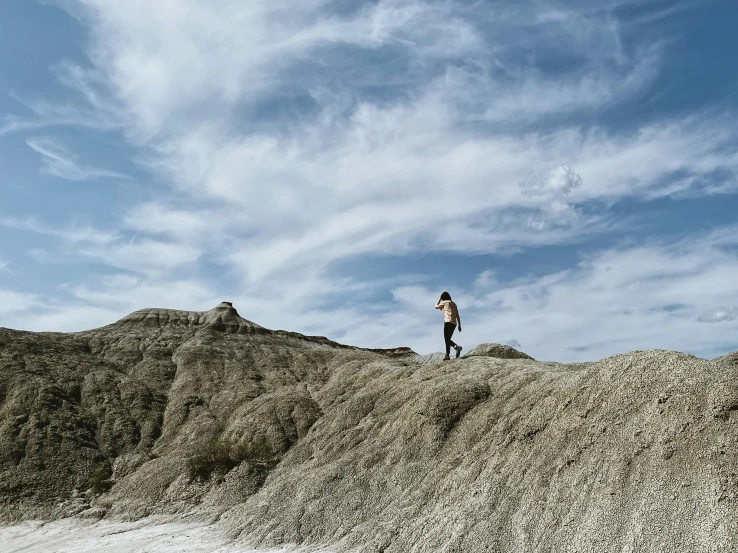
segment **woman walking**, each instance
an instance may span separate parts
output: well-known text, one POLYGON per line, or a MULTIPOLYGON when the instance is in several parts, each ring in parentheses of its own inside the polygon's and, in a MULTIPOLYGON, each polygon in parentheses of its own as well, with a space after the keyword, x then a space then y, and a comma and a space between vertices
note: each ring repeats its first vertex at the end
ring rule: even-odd
POLYGON ((436 305, 436 309, 442 310, 444 315, 444 336, 446 348, 446 354, 443 361, 450 360, 450 350, 452 346, 456 351, 456 358, 458 358, 462 349, 462 346, 455 344, 451 338, 458 324, 459 333, 462 331, 460 318, 457 306, 451 299, 449 292, 443 292, 440 297, 436 305))

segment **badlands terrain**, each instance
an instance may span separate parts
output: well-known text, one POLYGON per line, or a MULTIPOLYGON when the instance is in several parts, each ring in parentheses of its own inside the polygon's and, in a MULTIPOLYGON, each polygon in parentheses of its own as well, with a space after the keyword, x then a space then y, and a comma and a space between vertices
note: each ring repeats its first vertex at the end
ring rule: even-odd
MULTIPOLYGON (((186 534, 183 523, 204 539, 198 551, 248 551, 297 546, 310 550, 382 552, 713 552, 738 550, 738 353, 710 361, 670 350, 634 351, 591 363, 567 364, 537 361, 507 345, 483 344, 456 361, 444 362, 433 355, 420 356, 408 349, 369 350, 284 331, 271 331, 241 317, 226 301, 207 313, 145 308, 109 326, 79 333, 33 333, 0 328, 0 521, 0 544, 7 550, 64 550, 64 528, 148 528, 174 543, 186 534)), ((194 551, 195 537, 170 550, 194 551)))

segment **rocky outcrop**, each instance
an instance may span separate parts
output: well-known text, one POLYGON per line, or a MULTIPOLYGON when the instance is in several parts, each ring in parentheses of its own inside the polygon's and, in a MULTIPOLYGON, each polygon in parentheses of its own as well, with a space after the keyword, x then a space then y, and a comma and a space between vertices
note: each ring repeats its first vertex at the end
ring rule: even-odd
MULTIPOLYGON (((463 358, 476 357, 488 357, 504 359, 528 359, 533 360, 533 358, 523 352, 521 352, 510 346, 494 343, 484 343, 475 347, 463 356, 463 358)), ((412 362, 423 365, 441 362, 445 359, 445 352, 435 352, 430 354, 420 355, 416 355, 411 358, 412 362)), ((450 356, 452 360, 456 359, 454 351, 452 350, 450 356)))
POLYGON ((508 345, 493 343, 485 343, 477 346, 464 355, 464 357, 489 357, 505 359, 528 359, 533 360, 533 358, 526 354, 508 345))
POLYGON ((723 356, 716 358, 715 361, 717 362, 729 364, 734 366, 738 366, 738 351, 734 351, 723 356))
POLYGON ((482 345, 454 362, 425 361, 409 350, 364 350, 294 333, 262 329, 222 305, 207 313, 146 310, 103 328, 75 334, 39 334, 0 329, 0 515, 6 520, 70 516, 132 519, 154 514, 174 517, 193 516, 217 521, 237 541, 250 545, 300 544, 370 552, 581 551, 707 552, 736 550, 738 537, 738 366, 725 359, 709 360, 662 350, 630 352, 593 363, 566 364, 535 361, 508 346, 482 345), (231 468, 216 470, 206 478, 194 477, 188 467, 215 439, 246 451, 231 468), (248 455, 253 443, 269 450, 269 455, 248 455))
POLYGON ((438 363, 444 360, 445 356, 445 352, 436 352, 428 354, 422 355, 417 355, 411 360, 415 363, 423 365, 428 364, 433 364, 438 363))
POLYGON ((161 327, 170 325, 195 326, 228 332, 243 332, 265 331, 263 327, 241 317, 230 302, 223 302, 212 310, 205 312, 195 312, 166 309, 143 309, 130 314, 119 321, 117 325, 124 325, 128 323, 150 326, 161 327))

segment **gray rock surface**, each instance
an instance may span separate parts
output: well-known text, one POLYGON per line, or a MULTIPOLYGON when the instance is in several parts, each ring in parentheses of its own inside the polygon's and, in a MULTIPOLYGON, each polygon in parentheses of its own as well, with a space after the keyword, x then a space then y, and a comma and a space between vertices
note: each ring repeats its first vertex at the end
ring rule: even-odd
POLYGON ((428 364, 438 363, 444 360, 445 354, 444 352, 433 352, 433 353, 415 356, 412 360, 412 362, 423 365, 428 364))
POLYGON ((475 347, 465 354, 464 357, 489 357, 505 359, 533 359, 532 357, 508 345, 493 343, 484 343, 475 347))
POLYGON ((206 312, 195 312, 166 309, 145 309, 137 311, 125 317, 119 321, 119 325, 132 324, 141 324, 160 328, 170 325, 176 325, 197 326, 203 328, 210 328, 227 332, 253 332, 265 329, 258 325, 241 317, 230 302, 223 302, 215 308, 206 312))
POLYGON ((148 309, 103 328, 74 334, 30 333, 0 328, 0 516, 4 521, 77 515, 89 519, 134 519, 153 514, 218 521, 239 543, 268 546, 292 543, 371 552, 578 551, 716 552, 737 550, 738 540, 738 366, 725 357, 710 361, 671 351, 636 351, 591 363, 565 364, 535 361, 507 346, 485 344, 452 362, 421 362, 410 349, 364 350, 290 332, 267 330, 240 317, 232 306, 223 304, 206 313, 148 309), (215 439, 235 444, 268 443, 275 457, 269 463, 253 457, 205 479, 189 476, 188 463, 215 439), (104 487, 91 487, 106 462, 111 467, 104 487))
POLYGON ((731 365, 738 366, 738 351, 734 351, 723 356, 716 358, 715 361, 722 363, 730 364, 731 365))

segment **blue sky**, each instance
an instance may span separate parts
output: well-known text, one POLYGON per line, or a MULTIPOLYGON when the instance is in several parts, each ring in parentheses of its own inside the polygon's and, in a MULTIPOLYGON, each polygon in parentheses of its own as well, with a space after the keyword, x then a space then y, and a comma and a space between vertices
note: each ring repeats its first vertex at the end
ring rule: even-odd
POLYGON ((536 358, 564 361, 596 359, 634 349, 674 349, 709 358, 738 348, 738 75, 734 67, 738 46, 733 37, 738 5, 727 0, 418 1, 260 0, 238 3, 222 0, 42 0, 5 0, 0 19, 0 326, 34 330, 76 331, 106 324, 145 306, 206 311, 221 301, 232 301, 243 316, 268 327, 322 335, 363 347, 409 346, 422 353, 442 350, 441 320, 432 307, 443 289, 458 302, 465 327, 457 342, 469 347, 482 342, 513 343, 536 358))

